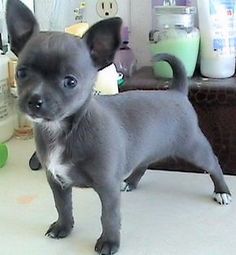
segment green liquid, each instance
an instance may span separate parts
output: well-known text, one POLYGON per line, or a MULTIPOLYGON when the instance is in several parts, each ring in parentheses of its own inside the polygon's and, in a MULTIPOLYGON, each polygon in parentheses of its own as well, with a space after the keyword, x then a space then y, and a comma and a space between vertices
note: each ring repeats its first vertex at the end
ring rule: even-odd
MULTIPOLYGON (((183 63, 185 67, 187 72, 187 76, 190 77, 193 75, 196 65, 199 47, 199 37, 198 35, 196 36, 185 37, 179 38, 175 38, 165 39, 160 41, 156 43, 152 43, 150 44, 150 48, 152 55, 156 55, 158 53, 168 53, 173 55, 179 58, 183 63)), ((169 64, 165 62, 159 62, 153 64, 153 68, 155 76, 159 77, 168 78, 172 78, 173 74, 172 70, 169 64)))

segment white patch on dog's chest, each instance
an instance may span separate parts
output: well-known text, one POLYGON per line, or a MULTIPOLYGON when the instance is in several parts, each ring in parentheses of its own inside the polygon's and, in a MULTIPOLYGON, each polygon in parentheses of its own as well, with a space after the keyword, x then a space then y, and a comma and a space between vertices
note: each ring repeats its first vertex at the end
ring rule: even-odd
POLYGON ((54 146, 56 147, 52 149, 49 155, 48 159, 47 168, 52 174, 55 180, 64 188, 70 185, 71 183, 71 181, 68 175, 69 167, 69 165, 61 163, 61 159, 63 150, 61 146, 57 145, 54 146))
POLYGON ((61 124, 58 122, 54 122, 43 126, 45 129, 50 135, 52 140, 52 144, 49 145, 49 153, 46 165, 47 169, 47 170, 51 172, 55 180, 64 188, 68 187, 72 182, 69 176, 70 165, 68 164, 62 163, 62 156, 64 149, 58 142, 57 140, 59 135, 62 128, 61 124))

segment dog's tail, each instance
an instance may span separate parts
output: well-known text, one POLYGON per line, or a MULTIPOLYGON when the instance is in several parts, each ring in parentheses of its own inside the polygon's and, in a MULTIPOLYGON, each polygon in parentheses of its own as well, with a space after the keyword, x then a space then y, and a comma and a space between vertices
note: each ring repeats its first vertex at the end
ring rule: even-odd
POLYGON ((188 80, 186 70, 182 62, 176 57, 172 55, 164 53, 160 53, 155 55, 152 60, 154 62, 165 61, 169 63, 172 69, 173 73, 173 77, 171 89, 176 90, 186 95, 188 94, 188 80))

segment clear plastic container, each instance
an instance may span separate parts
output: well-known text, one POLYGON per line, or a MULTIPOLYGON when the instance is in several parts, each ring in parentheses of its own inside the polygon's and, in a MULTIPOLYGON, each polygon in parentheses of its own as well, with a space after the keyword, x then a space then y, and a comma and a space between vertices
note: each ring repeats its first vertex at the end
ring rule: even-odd
POLYGON ((8 66, 9 58, 5 55, 0 54, 0 143, 4 142, 9 139, 13 135, 14 129, 14 120, 11 107, 12 106, 11 102, 10 89, 8 85, 8 66))
MULTIPOLYGON (((153 30, 149 33, 150 50, 152 55, 160 53, 168 53, 173 55, 177 57, 182 61, 185 66, 187 73, 188 77, 191 77, 193 75, 196 65, 199 48, 199 40, 200 38, 198 29, 194 27, 194 15, 196 11, 195 7, 177 6, 159 6, 154 8, 153 16, 154 22, 153 21, 154 26, 153 30)), ((169 78, 173 76, 172 70, 168 64, 163 62, 153 63, 154 74, 158 77, 169 78)))

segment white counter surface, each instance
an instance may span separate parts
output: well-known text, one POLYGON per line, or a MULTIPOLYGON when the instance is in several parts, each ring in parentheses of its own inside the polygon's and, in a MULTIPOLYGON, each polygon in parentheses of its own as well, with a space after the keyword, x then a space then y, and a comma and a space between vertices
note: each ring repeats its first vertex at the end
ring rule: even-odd
MULTIPOLYGON (((138 189, 131 193, 122 193, 122 239, 121 248, 118 254, 129 255, 236 255, 236 200, 229 206, 220 206, 211 200, 212 186, 210 179, 207 175, 154 171, 148 171, 142 180, 138 189)), ((61 240, 54 240, 43 236, 48 227, 57 217, 52 196, 43 171, 32 172, 28 166, 28 161, 34 150, 33 141, 24 141, 12 140, 8 143, 9 151, 9 160, 6 166, 0 170, 0 255, 90 255, 95 254, 94 249, 95 242, 100 233, 100 203, 96 194, 91 190, 75 189, 73 194, 75 226, 74 230, 68 238, 61 240)), ((225 176, 233 195, 236 195, 236 177, 225 176)))

